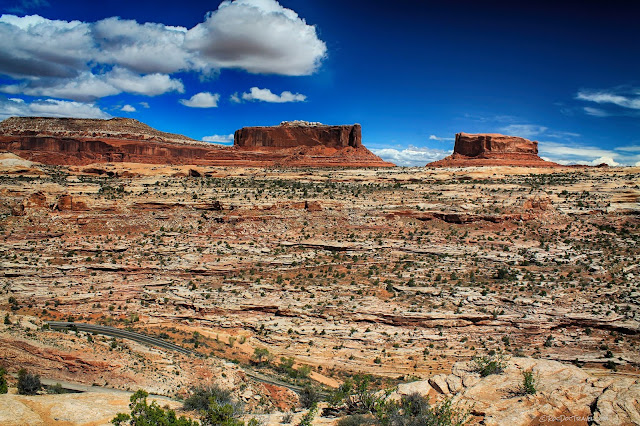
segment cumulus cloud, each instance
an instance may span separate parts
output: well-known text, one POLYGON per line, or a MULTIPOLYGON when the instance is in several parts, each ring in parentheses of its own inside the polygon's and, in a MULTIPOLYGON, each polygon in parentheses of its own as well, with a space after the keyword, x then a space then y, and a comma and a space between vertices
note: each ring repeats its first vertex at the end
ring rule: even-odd
POLYGON ((167 75, 158 73, 146 75, 139 75, 120 67, 115 67, 110 71, 101 75, 96 75, 88 71, 82 73, 75 78, 65 79, 43 78, 34 78, 20 84, 6 85, 0 87, 1 92, 12 94, 23 94, 31 96, 45 96, 71 99, 79 101, 92 101, 99 98, 120 94, 124 92, 149 96, 154 96, 174 91, 182 93, 184 89, 183 83, 178 79, 174 79, 167 75))
POLYGON ((147 109, 151 107, 150 106, 148 102, 139 102, 139 103, 142 107, 147 109))
POLYGON ((228 144, 228 143, 233 141, 234 139, 234 134, 231 134, 227 135, 216 135, 206 136, 201 139, 206 142, 219 143, 224 143, 228 144))
POLYGON ((230 101, 234 103, 240 103, 241 101, 241 100, 237 92, 230 96, 230 101))
POLYGON ((402 150, 391 148, 371 149, 372 152, 382 158, 383 160, 391 162, 399 166, 414 167, 418 167, 426 165, 428 163, 439 160, 450 154, 449 152, 443 150, 427 148, 422 148, 411 146, 402 150))
POLYGON ((121 111, 128 112, 134 112, 136 111, 135 107, 132 106, 128 104, 126 105, 124 105, 121 109, 121 111))
POLYGON ((238 68, 254 73, 278 74, 295 76, 312 74, 319 66, 327 51, 326 44, 318 38, 315 26, 309 25, 292 10, 283 7, 276 0, 238 0, 222 2, 217 11, 210 12, 203 23, 197 25, 186 33, 185 45, 189 50, 199 53, 200 59, 214 68, 238 68))
POLYGON ((252 87, 248 93, 246 92, 242 94, 242 99, 248 101, 260 101, 274 103, 301 102, 306 101, 306 96, 298 93, 294 94, 289 91, 284 91, 279 95, 273 93, 268 89, 261 89, 257 87, 252 87))
POLYGON ((110 115, 104 112, 94 104, 69 101, 46 99, 47 100, 39 99, 29 103, 19 98, 10 98, 8 99, 0 97, 0 119, 5 119, 12 116, 31 116, 54 117, 69 117, 109 119, 110 115))
POLYGON ((183 44, 187 29, 183 27, 176 27, 155 23, 148 23, 140 24, 134 20, 123 20, 117 17, 111 17, 97 22, 91 25, 91 35, 101 57, 96 59, 103 63, 117 64, 139 73, 171 73, 192 68, 194 59, 192 53, 184 49, 183 44))
POLYGON ((216 108, 220 99, 220 95, 216 93, 212 94, 209 92, 201 92, 197 93, 188 99, 180 99, 180 103, 185 106, 192 108, 216 108))
POLYGON ((169 76, 176 72, 193 71, 207 77, 224 68, 242 69, 252 73, 278 74, 294 76, 311 74, 316 71, 327 52, 326 44, 318 38, 315 26, 309 25, 291 9, 284 8, 276 0, 238 0, 222 2, 217 10, 208 13, 204 21, 190 29, 155 23, 144 23, 113 17, 94 22, 52 20, 36 15, 22 17, 6 14, 0 17, 0 74, 17 80, 6 86, 4 92, 87 100, 112 95, 116 91, 153 96, 171 91, 183 92, 182 82, 169 76), (77 93, 84 90, 90 91, 84 98, 77 93))

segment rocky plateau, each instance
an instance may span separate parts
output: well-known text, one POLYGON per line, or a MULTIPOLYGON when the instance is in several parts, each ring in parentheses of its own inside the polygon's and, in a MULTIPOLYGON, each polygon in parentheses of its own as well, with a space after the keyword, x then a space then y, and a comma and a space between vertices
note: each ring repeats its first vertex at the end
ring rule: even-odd
MULTIPOLYGON (((397 395, 416 391, 472 409, 473 422, 483 424, 546 424, 559 417, 575 424, 638 424, 639 318, 640 168, 495 167, 354 169, 262 168, 108 162, 62 166, 38 163, 7 153, 0 156, 0 307, 0 365, 13 374, 23 367, 49 380, 130 392, 140 388, 171 398, 183 397, 193 385, 215 383, 228 388, 267 424, 280 424, 287 410, 295 410, 294 419, 302 417, 296 394, 284 386, 311 384, 328 391, 356 373, 372 374, 378 388, 397 388, 397 395), (200 355, 185 355, 119 338, 46 328, 46 322, 54 320, 107 325, 157 336, 200 355), (503 373, 482 378, 468 366, 473 355, 503 354, 509 362, 503 373), (533 371, 540 381, 536 395, 520 395, 516 390, 522 371, 533 371), (256 373, 279 380, 275 384, 253 379, 256 373), (265 360, 256 360, 256 349, 268 351, 265 360)), ((77 419, 60 415, 55 400, 69 407, 95 401, 106 417, 126 399, 119 395, 109 398, 88 392, 75 395, 0 396, 0 410, 44 424, 92 424, 78 408, 77 419)), ((336 424, 339 419, 320 413, 313 424, 336 424)))
POLYGON ((212 166, 245 166, 254 167, 277 166, 304 167, 390 167, 394 165, 383 161, 362 145, 360 125, 346 126, 309 125, 302 122, 283 123, 279 126, 241 129, 237 131, 233 147, 196 141, 185 136, 161 132, 133 119, 115 118, 107 120, 66 118, 12 117, 0 123, 0 150, 12 152, 27 160, 54 165, 83 165, 102 162, 130 162, 154 164, 192 164, 212 166))

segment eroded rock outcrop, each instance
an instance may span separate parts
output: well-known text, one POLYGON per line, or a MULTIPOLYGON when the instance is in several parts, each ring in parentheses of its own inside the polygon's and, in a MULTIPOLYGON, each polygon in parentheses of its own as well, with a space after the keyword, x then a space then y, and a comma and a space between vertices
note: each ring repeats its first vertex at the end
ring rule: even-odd
POLYGON ((538 142, 519 137, 492 133, 480 134, 457 133, 455 139, 454 151, 452 155, 438 161, 430 163, 426 166, 439 167, 461 167, 484 166, 512 166, 535 167, 555 167, 560 165, 541 159, 538 155, 538 142))
POLYGON ((548 360, 514 357, 507 362, 503 373, 482 377, 474 369, 472 363, 460 362, 454 364, 451 375, 439 374, 426 380, 400 385, 391 398, 416 392, 437 399, 453 396, 454 404, 471 409, 471 413, 487 425, 526 425, 550 422, 568 422, 572 424, 636 424, 640 419, 638 404, 640 396, 640 384, 637 379, 608 376, 596 377, 575 366, 548 360), (527 395, 521 389, 524 371, 533 372, 536 393, 527 395))
POLYGON ((301 146, 318 146, 337 149, 349 147, 362 148, 361 128, 360 124, 332 126, 305 122, 283 122, 279 126, 263 127, 246 127, 236 131, 234 135, 234 146, 246 148, 266 147, 271 148, 291 148, 301 146))
POLYGON ((215 166, 263 167, 268 166, 313 167, 391 167, 392 163, 385 162, 362 146, 360 125, 327 126, 316 123, 296 122, 286 123, 273 127, 245 128, 237 131, 234 147, 228 147, 194 140, 184 136, 159 131, 135 120, 123 118, 114 118, 109 120, 29 117, 12 117, 0 123, 0 150, 6 150, 26 159, 46 164, 63 165, 83 165, 108 162, 127 162, 157 164, 185 164, 215 166))

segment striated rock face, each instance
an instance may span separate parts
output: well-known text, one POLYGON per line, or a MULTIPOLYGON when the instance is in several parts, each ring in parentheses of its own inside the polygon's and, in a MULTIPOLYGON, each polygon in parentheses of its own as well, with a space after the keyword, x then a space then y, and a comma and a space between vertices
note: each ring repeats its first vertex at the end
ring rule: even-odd
POLYGON ((360 124, 335 126, 323 125, 318 123, 296 122, 283 122, 280 126, 266 127, 246 127, 236 131, 234 135, 234 147, 253 147, 288 148, 303 146, 320 146, 330 148, 344 148, 349 147, 358 148, 362 147, 361 136, 361 128, 360 124))
POLYGON ((452 155, 441 160, 429 164, 426 166, 445 167, 497 166, 552 167, 560 165, 543 160, 538 155, 538 142, 519 137, 492 133, 482 134, 457 133, 455 139, 454 151, 452 155))
POLYGON ((385 162, 361 145, 361 126, 329 126, 302 122, 284 123, 277 127, 245 128, 236 132, 236 142, 233 148, 193 140, 184 136, 161 132, 135 120, 123 118, 116 118, 108 120, 51 118, 34 117, 22 118, 13 117, 0 123, 0 150, 6 150, 26 159, 46 164, 65 165, 82 165, 107 162, 126 162, 160 164, 192 164, 196 165, 258 167, 273 166, 308 167, 390 167, 394 164, 385 162))
POLYGON ((477 134, 457 133, 455 139, 454 153, 469 157, 485 157, 498 156, 506 154, 513 155, 513 154, 538 155, 537 141, 532 141, 519 137, 496 134, 477 134))

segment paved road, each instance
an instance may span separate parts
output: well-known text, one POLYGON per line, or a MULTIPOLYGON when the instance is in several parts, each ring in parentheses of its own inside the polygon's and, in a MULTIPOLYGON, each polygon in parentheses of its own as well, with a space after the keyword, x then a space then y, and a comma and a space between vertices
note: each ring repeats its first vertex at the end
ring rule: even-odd
MULTIPOLYGON (((64 330, 76 330, 94 333, 131 340, 141 343, 174 351, 189 355, 198 356, 202 355, 190 350, 166 341, 139 333, 112 327, 81 323, 69 322, 49 321, 47 323, 51 329, 64 330)), ((246 375, 259 382, 285 387, 299 393, 302 391, 302 387, 277 380, 250 370, 243 369, 246 375)))
POLYGON ((179 352, 184 354, 200 356, 197 353, 161 339, 152 337, 142 334, 125 330, 112 327, 88 324, 83 323, 67 322, 49 321, 47 324, 53 329, 75 329, 81 331, 89 332, 127 339, 150 345, 179 352))

